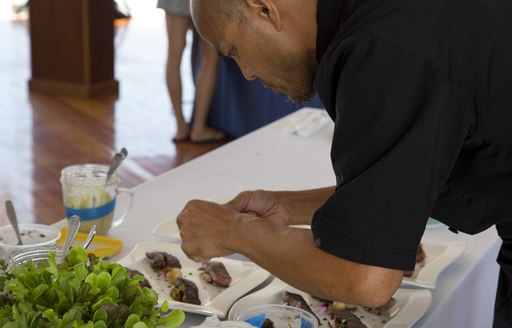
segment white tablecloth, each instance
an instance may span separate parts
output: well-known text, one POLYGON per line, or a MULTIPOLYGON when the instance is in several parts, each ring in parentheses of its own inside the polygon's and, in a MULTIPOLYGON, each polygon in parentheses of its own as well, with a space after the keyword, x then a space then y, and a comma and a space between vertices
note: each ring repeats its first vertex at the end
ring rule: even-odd
MULTIPOLYGON (((162 240, 153 235, 153 230, 159 222, 176 216, 188 200, 195 198, 219 201, 228 200, 242 190, 254 189, 281 190, 295 190, 333 185, 335 180, 330 161, 330 142, 332 135, 332 124, 312 136, 302 137, 286 133, 285 129, 292 118, 314 109, 303 109, 187 163, 133 189, 135 196, 133 208, 124 223, 110 232, 111 237, 121 239, 125 248, 111 260, 121 259, 140 241, 162 240)), ((427 228, 425 238, 449 241, 463 241, 467 243, 467 248, 464 254, 446 269, 440 276, 437 282, 437 287, 433 292, 433 302, 429 311, 413 326, 426 328, 439 327, 491 327, 492 316, 498 269, 495 259, 500 242, 494 228, 475 236, 451 233, 444 227, 427 228)), ((204 318, 198 315, 187 314, 186 327, 202 322, 204 318)), ((121 198, 118 203, 119 208, 126 206, 121 198)))

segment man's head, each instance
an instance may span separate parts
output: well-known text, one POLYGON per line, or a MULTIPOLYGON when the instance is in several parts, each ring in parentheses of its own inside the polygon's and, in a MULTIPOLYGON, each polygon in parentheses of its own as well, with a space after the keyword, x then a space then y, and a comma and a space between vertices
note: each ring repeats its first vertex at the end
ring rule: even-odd
POLYGON ((308 100, 314 94, 313 85, 314 76, 318 65, 316 58, 316 0, 191 0, 192 17, 199 34, 208 42, 222 55, 232 57, 239 66, 246 79, 251 80, 259 78, 265 86, 272 88, 274 92, 287 94, 292 100, 300 102, 308 100))

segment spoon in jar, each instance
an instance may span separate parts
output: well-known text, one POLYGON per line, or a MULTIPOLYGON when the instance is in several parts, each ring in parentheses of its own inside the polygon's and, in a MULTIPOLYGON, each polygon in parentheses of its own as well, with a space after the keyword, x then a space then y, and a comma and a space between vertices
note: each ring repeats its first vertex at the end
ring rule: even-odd
POLYGON ((112 162, 107 173, 106 180, 105 184, 108 184, 109 181, 112 176, 116 170, 122 162, 127 156, 128 154, 127 149, 123 147, 119 152, 115 154, 112 160, 112 162))
POLYGON ((68 220, 68 229, 66 238, 62 251, 61 257, 58 259, 57 264, 58 264, 62 263, 65 259, 70 248, 71 248, 72 244, 75 239, 79 229, 80 225, 80 219, 78 216, 74 215, 68 220))
POLYGON ((23 245, 17 222, 17 217, 12 203, 9 199, 5 202, 5 206, 8 218, 11 224, 12 225, 18 241, 18 245, 23 245))

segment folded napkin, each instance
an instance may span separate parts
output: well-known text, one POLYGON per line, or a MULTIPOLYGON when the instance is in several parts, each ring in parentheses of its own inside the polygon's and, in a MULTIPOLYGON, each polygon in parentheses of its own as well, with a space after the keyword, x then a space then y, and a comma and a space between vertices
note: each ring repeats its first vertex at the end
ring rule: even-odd
POLYGON ((285 127, 285 132, 292 134, 296 134, 303 137, 308 137, 323 129, 330 121, 328 114, 322 110, 306 111, 300 115, 296 115, 290 119, 290 123, 285 127))

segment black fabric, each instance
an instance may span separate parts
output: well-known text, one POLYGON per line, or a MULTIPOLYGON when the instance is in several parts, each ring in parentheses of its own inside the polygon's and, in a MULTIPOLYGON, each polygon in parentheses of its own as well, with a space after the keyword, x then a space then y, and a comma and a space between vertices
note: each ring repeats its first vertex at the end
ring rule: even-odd
POLYGON ((335 36, 337 31, 340 27, 342 14, 346 8, 345 1, 320 0, 318 1, 317 18, 318 25, 317 36, 317 47, 316 52, 318 61, 320 61, 321 57, 325 52, 330 43, 335 36))
POLYGON ((512 222, 508 222, 506 223, 497 225, 498 234, 500 235, 503 241, 498 257, 498 262, 500 265, 500 271, 496 296, 495 309, 493 328, 509 328, 512 324, 512 222))
POLYGON ((494 313, 493 328, 510 328, 512 321, 512 283, 503 271, 500 271, 498 282, 498 286, 496 296, 495 309, 494 313))
POLYGON ((318 94, 335 124, 331 155, 337 186, 335 193, 314 215, 312 226, 315 239, 320 248, 334 255, 357 262, 404 270, 414 269, 416 249, 424 231, 427 219, 431 216, 457 230, 472 234, 480 232, 497 223, 504 224, 512 219, 512 41, 512 2, 493 0, 359 0, 343 1, 336 14, 323 0, 318 0, 318 34, 326 36, 318 39, 317 49, 323 49, 315 83, 318 94))

